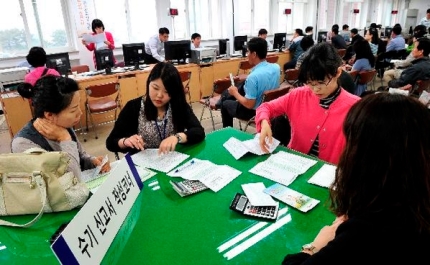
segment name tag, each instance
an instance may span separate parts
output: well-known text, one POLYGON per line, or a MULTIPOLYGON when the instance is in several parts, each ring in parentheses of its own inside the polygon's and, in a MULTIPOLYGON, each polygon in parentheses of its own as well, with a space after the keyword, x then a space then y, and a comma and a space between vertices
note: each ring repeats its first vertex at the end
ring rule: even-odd
POLYGON ((62 264, 100 264, 109 247, 143 187, 143 184, 139 176, 130 156, 126 155, 110 173, 107 179, 70 222, 57 239, 51 246, 54 253, 62 264))

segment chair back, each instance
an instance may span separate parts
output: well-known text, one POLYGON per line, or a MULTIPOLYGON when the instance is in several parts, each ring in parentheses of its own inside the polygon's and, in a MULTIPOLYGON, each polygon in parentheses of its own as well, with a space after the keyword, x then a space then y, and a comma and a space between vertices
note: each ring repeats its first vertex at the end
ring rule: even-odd
POLYGON ((239 64, 239 68, 236 75, 239 75, 242 70, 242 73, 247 73, 248 71, 249 70, 253 68, 253 67, 246 59, 245 61, 241 61, 239 64))
POLYGON ((223 79, 218 79, 214 81, 213 93, 216 94, 220 94, 226 90, 231 86, 231 82, 230 78, 221 78, 223 79))
POLYGON ((356 82, 358 75, 359 71, 356 70, 352 71, 348 72, 348 73, 351 77, 354 82, 356 82))
POLYGON ((95 98, 107 97, 113 95, 117 93, 119 94, 119 91, 120 87, 118 82, 112 82, 108 83, 95 85, 91 85, 87 87, 86 88, 87 95, 90 97, 95 98))
POLYGON ((361 85, 367 84, 373 81, 374 77, 375 77, 377 72, 376 69, 371 69, 373 70, 366 71, 362 71, 358 73, 358 81, 357 79, 358 84, 363 84, 361 85))
POLYGON ((80 73, 89 72, 90 70, 88 65, 79 65, 71 67, 71 71, 73 72, 77 72, 78 74, 80 73))
POLYGON ((191 76, 191 71, 181 71, 179 72, 181 80, 184 85, 184 92, 187 93, 189 92, 189 84, 191 76))
POLYGON ((274 56, 270 56, 266 57, 266 61, 270 63, 277 63, 279 56, 275 55, 274 56))
POLYGON ((287 69, 285 72, 285 74, 284 81, 290 83, 288 84, 295 85, 297 83, 299 75, 299 69, 287 69))
POLYGON ((338 49, 337 51, 340 57, 343 58, 344 57, 346 53, 346 49, 338 49))
POLYGON ((283 86, 285 87, 281 87, 271 90, 265 91, 263 94, 263 102, 267 102, 275 99, 284 95, 288 93, 291 88, 291 86, 283 86))
POLYGON ((430 79, 426 79, 428 80, 418 80, 415 84, 414 89, 409 93, 412 95, 420 96, 423 91, 425 91, 430 92, 430 79))
POLYGON ((393 56, 393 59, 398 59, 402 60, 406 59, 406 58, 408 54, 407 50, 406 49, 402 49, 395 52, 397 53, 393 56))

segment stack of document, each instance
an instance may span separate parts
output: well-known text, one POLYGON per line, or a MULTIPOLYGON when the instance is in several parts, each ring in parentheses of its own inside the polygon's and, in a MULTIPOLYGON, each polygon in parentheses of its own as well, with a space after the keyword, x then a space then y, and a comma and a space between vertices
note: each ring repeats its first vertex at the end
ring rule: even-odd
MULTIPOLYGON (((267 154, 262 151, 259 141, 260 134, 256 134, 254 138, 250 140, 241 141, 233 137, 226 141, 223 145, 237 161, 239 159, 244 155, 249 152, 258 155, 262 155, 267 154)), ((270 144, 266 138, 266 144, 268 147, 270 153, 272 153, 280 143, 276 138, 271 138, 274 140, 270 144)))

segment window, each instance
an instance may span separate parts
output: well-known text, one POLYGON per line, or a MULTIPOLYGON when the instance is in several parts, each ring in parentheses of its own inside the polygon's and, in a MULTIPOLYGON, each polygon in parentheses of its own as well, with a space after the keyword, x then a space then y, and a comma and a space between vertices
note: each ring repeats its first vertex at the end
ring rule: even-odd
POLYGON ((122 43, 145 42, 153 35, 158 33, 158 28, 155 21, 157 21, 155 0, 148 0, 144 1, 134 0, 126 0, 110 1, 107 5, 107 1, 98 0, 94 0, 96 15, 98 19, 102 20, 106 31, 112 33, 116 47, 121 47, 122 43))
POLYGON ((10 57, 23 56, 27 54, 29 49, 34 46, 42 46, 49 53, 72 50, 70 38, 70 33, 66 25, 65 19, 67 10, 66 5, 66 1, 34 0, 20 0, 18 1, 9 1, 7 5, 3 5, 0 11, 0 58, 6 58, 10 57), (51 22, 55 19, 55 23, 51 22))
POLYGON ((170 32, 170 35, 175 39, 189 39, 190 37, 187 28, 188 28, 187 23, 187 13, 185 0, 170 0, 170 7, 178 9, 178 16, 173 17, 173 22, 174 32, 170 32))
POLYGON ((298 2, 289 1, 287 2, 279 2, 278 7, 278 17, 277 32, 287 32, 288 34, 292 34, 296 28, 301 28, 304 32, 305 27, 309 25, 307 20, 311 15, 306 13, 306 9, 307 5, 306 1, 298 2), (285 15, 285 9, 291 9, 291 14, 285 15))
POLYGON ((234 2, 235 26, 235 30, 234 35, 240 35, 257 36, 259 29, 264 28, 270 32, 270 0, 239 0, 234 2))
POLYGON ((252 17, 253 15, 253 28, 251 32, 252 37, 253 36, 257 36, 258 34, 259 29, 264 28, 270 32, 268 33, 273 35, 274 34, 269 31, 270 27, 270 0, 254 0, 253 12, 252 17))
POLYGON ((221 21, 220 0, 189 0, 188 3, 190 30, 190 34, 196 32, 201 34, 203 39, 213 39, 222 37, 221 21))

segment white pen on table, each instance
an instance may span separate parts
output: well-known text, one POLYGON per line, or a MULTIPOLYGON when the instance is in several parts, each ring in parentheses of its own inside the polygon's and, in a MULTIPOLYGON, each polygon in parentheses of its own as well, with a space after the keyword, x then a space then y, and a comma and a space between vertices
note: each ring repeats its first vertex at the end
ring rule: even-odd
POLYGON ((101 165, 96 166, 95 170, 93 174, 92 179, 94 179, 100 172, 102 168, 108 161, 108 155, 105 155, 105 156, 100 164, 101 165))

